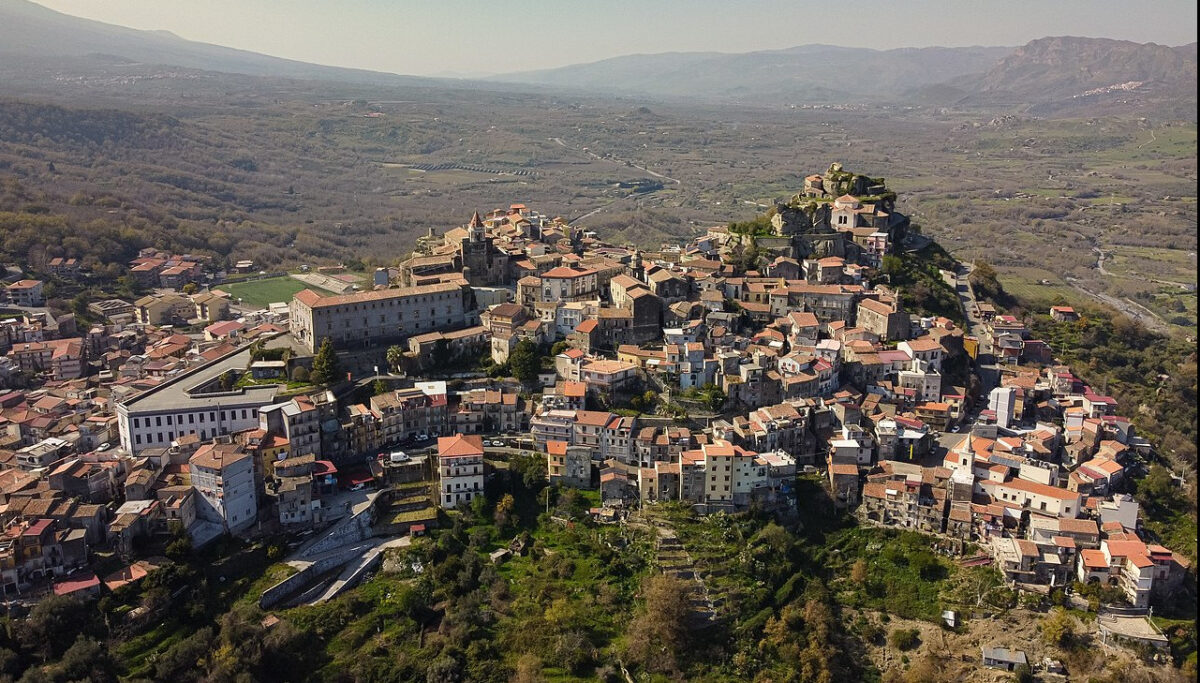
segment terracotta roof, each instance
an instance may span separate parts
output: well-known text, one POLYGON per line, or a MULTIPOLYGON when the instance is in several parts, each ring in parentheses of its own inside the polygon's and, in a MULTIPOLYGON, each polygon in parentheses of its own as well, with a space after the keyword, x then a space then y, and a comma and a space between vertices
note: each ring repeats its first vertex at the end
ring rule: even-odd
POLYGON ((54 584, 53 589, 56 595, 68 595, 78 591, 96 588, 100 585, 100 580, 93 572, 85 572, 66 579, 60 582, 54 584))
POLYGON ((1108 569, 1108 563, 1103 552, 1099 550, 1091 549, 1083 549, 1080 553, 1085 568, 1092 569, 1108 569))
POLYGON ((1058 520, 1059 526, 1059 531, 1067 533, 1078 534, 1099 535, 1099 530, 1094 520, 1086 519, 1077 519, 1063 518, 1058 520))
POLYGON ((547 278, 567 279, 580 277, 588 275, 593 275, 597 272, 592 269, 575 270, 575 269, 563 266, 560 266, 544 272, 540 277, 547 278))
POLYGON ((465 435, 459 434, 451 437, 439 437, 438 442, 438 448, 439 458, 481 456, 484 452, 483 448, 482 437, 478 435, 465 435))
POLYGON ((310 308, 323 308, 344 305, 362 303, 429 294, 456 292, 462 291, 461 285, 453 283, 439 283, 415 287, 384 289, 360 292, 349 294, 323 297, 312 290, 306 289, 296 294, 294 298, 310 308))

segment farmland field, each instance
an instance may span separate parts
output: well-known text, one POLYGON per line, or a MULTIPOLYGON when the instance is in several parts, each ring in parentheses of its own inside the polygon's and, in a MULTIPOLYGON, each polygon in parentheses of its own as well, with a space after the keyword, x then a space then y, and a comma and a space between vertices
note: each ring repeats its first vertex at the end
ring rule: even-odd
POLYGON ((1072 303, 1088 301, 1088 297, 1074 289, 1062 279, 1060 275, 1044 269, 1032 267, 1003 267, 998 269, 999 278, 1006 290, 1024 300, 1040 302, 1054 302, 1060 300, 1072 303))

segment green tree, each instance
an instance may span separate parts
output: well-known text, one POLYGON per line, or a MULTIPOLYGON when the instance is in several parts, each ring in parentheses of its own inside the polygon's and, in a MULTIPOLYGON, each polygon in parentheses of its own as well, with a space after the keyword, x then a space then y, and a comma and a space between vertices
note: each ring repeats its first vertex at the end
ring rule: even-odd
POLYGON ((389 391, 387 383, 382 379, 376 379, 372 384, 372 389, 373 395, 379 395, 387 393, 389 391))
POLYGON ((75 316, 80 319, 86 319, 88 315, 88 311, 87 306, 90 298, 86 292, 82 292, 71 299, 71 309, 75 316))
POLYGON ((431 360, 434 368, 443 369, 448 368, 453 360, 454 355, 448 341, 444 339, 440 339, 435 342, 431 352, 431 360))
POLYGON ((903 260, 898 256, 892 254, 888 254, 883 256, 881 265, 881 269, 883 273, 893 277, 899 274, 903 271, 903 260))
POLYGON ((69 643, 73 644, 82 631, 90 626, 95 611, 79 600, 71 597, 50 595, 38 602, 21 625, 22 627, 17 634, 24 650, 41 654, 45 660, 55 659, 67 649, 69 643))
POLYGON ((393 372, 398 371, 404 359, 404 350, 402 347, 393 345, 388 348, 385 355, 387 364, 393 372))
POLYGON ((511 494, 504 494, 496 504, 494 512, 494 520, 497 526, 502 530, 507 527, 510 523, 515 523, 516 517, 514 513, 515 501, 511 494))
POLYGON ((182 293, 189 295, 195 294, 199 290, 199 286, 193 282, 189 282, 184 285, 182 289, 182 293))
POLYGON ((1138 492, 1149 502, 1165 507, 1170 507, 1177 495, 1176 489, 1169 470, 1160 464, 1154 462, 1149 469, 1147 475, 1137 485, 1138 492))
POLYGON ((569 346, 566 341, 556 341, 551 347, 550 355, 553 357, 558 355, 562 353, 567 350, 569 346))
POLYGON ((682 580, 671 575, 654 575, 646 580, 643 586, 644 604, 642 612, 629 624, 627 654, 631 662, 650 672, 669 673, 677 671, 679 667, 679 660, 688 646, 690 634, 687 627, 689 607, 688 588, 682 580))
POLYGON ((706 406, 713 412, 719 412, 723 407, 727 398, 725 392, 719 387, 713 384, 706 384, 701 390, 701 397, 706 406))
POLYGON ((522 339, 511 352, 508 362, 514 377, 527 385, 532 385, 536 380, 541 367, 540 356, 536 345, 528 339, 522 339))
POLYGON ((310 381, 310 374, 308 369, 303 366, 297 366, 292 371, 291 377, 293 382, 304 383, 310 381))
POLYGON ((57 667, 58 679, 72 681, 80 681, 87 680, 93 683, 104 683, 117 680, 116 665, 107 647, 100 644, 96 639, 81 634, 64 654, 57 667))
POLYGON ((319 384, 330 384, 340 380, 343 376, 340 360, 334 350, 331 340, 327 336, 322 342, 312 364, 311 380, 319 384))
POLYGON ((1040 626, 1043 637, 1048 644, 1060 647, 1068 647, 1071 643, 1074 636, 1074 618, 1063 608, 1059 607, 1052 610, 1050 614, 1042 620, 1040 626))
POLYGON ((171 533, 171 540, 165 548, 165 553, 168 558, 177 562, 185 562, 190 557, 192 550, 192 544, 191 539, 181 523, 173 522, 168 526, 171 533))

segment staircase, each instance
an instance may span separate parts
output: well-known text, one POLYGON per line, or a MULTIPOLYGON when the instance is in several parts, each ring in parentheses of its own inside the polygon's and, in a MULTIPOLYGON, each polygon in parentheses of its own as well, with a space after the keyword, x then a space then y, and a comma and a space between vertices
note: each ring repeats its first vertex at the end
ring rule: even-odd
POLYGON ((713 600, 704 581, 704 577, 668 522, 655 517, 649 517, 644 520, 656 533, 655 548, 656 562, 663 572, 690 584, 689 603, 691 610, 691 619, 689 626, 694 630, 706 629, 716 624, 718 601, 713 600))

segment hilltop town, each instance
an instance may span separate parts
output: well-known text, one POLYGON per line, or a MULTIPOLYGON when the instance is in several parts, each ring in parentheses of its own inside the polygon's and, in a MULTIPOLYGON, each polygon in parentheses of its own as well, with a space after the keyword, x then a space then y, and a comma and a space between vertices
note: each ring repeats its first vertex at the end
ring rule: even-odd
MULTIPOLYGON (((41 273, 13 267, 0 306, 0 578, 13 615, 53 597, 113 600, 202 552, 217 553, 234 541, 273 547, 282 573, 256 585, 250 601, 272 619, 295 606, 327 604, 398 562, 389 559, 494 513, 510 541, 487 550, 496 567, 541 551, 509 518, 547 513, 551 522, 649 533, 653 571, 688 578, 686 601, 701 629, 736 614, 737 606, 711 598, 721 577, 690 565, 700 547, 684 531, 698 519, 759 519, 791 529, 819 528, 831 519, 895 539, 916 531, 939 571, 995 577, 994 587, 1063 616, 1103 645, 1103 656, 1169 664, 1172 644, 1151 611, 1196 586, 1188 555, 1149 533, 1133 482, 1147 476, 1156 445, 1136 431, 1128 407, 1083 381, 1027 323, 976 297, 967 265, 957 264, 900 212, 886 180, 853 173, 834 163, 754 221, 711 227, 689 241, 652 251, 604 242, 603 235, 520 204, 472 215, 460 226, 421 237, 410 257, 360 276, 330 264, 271 279, 248 260, 221 270, 205 256, 143 250, 123 278, 138 297, 72 301, 73 313, 55 314, 46 291, 89 276, 78 260, 55 257, 41 273), (284 281, 305 287, 261 307, 234 293, 284 281)), ((972 610, 947 610, 933 619, 940 629, 981 637, 964 666, 980 681, 995 671, 1062 675, 1064 646, 988 625, 982 592, 972 610)), ((1081 318, 1070 306, 1038 313, 1063 326, 1081 318)), ((127 618, 153 621, 168 601, 137 606, 127 618)), ((891 670, 874 650, 870 666, 891 670)))

